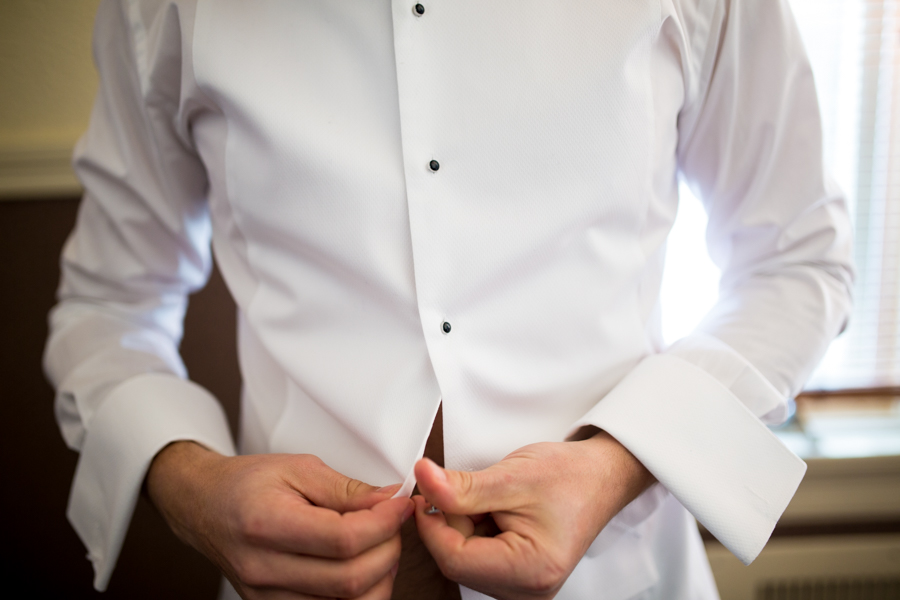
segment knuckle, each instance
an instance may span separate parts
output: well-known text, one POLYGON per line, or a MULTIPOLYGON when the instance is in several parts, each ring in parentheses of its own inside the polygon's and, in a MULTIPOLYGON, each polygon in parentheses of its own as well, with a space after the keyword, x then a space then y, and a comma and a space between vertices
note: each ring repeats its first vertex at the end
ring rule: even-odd
POLYGON ((513 473, 501 470, 492 471, 492 477, 497 481, 500 486, 508 488, 520 483, 521 479, 516 477, 513 473))
POLYGON ((232 568, 239 579, 243 584, 255 587, 264 586, 268 583, 262 568, 262 564, 258 561, 248 557, 244 557, 233 561, 232 568))
POLYGON ((452 555, 445 556, 440 560, 436 561, 442 574, 448 579, 452 581, 459 581, 462 575, 459 561, 456 556, 451 554, 452 555))
POLYGON ((368 587, 365 579, 359 571, 355 569, 349 569, 343 577, 338 581, 337 591, 340 596, 345 597, 354 598, 360 596, 367 591, 368 587))
POLYGON ((358 480, 348 478, 344 480, 344 485, 345 489, 342 490, 347 498, 351 498, 361 491, 361 487, 365 484, 358 480))
POLYGON ((332 541, 334 554, 338 557, 346 559, 356 556, 359 552, 359 539, 357 534, 351 529, 343 527, 338 530, 332 541))
POLYGON ((454 512, 466 512, 466 505, 477 493, 477 483, 471 473, 464 471, 459 471, 457 477, 455 493, 450 493, 448 499, 450 504, 447 509, 454 512))
POLYGON ((554 591, 561 587, 565 580, 567 575, 565 570, 555 563, 548 563, 541 568, 534 570, 527 586, 530 591, 539 594, 546 594, 554 591))
POLYGON ((390 548, 391 548, 392 564, 397 562, 400 559, 402 551, 402 540, 401 536, 398 532, 389 540, 390 548))
POLYGON ((476 486, 475 479, 470 472, 466 471, 459 471, 460 481, 460 489, 463 493, 467 495, 472 493, 476 491, 476 486))
POLYGON ((311 454, 295 454, 293 455, 289 455, 290 459, 304 465, 313 466, 317 466, 324 463, 318 456, 311 454))
POLYGON ((238 531, 243 538, 250 541, 255 542, 263 540, 266 536, 267 527, 266 526, 266 513, 254 505, 244 506, 238 515, 238 531))
POLYGON ((382 586, 381 585, 377 595, 373 596, 373 600, 391 600, 393 592, 393 583, 388 585, 382 586))

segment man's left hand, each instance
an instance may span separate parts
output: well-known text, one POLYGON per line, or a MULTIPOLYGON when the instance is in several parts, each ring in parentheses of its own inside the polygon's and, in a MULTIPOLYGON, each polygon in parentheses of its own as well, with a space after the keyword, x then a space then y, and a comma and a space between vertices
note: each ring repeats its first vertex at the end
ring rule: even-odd
POLYGON ((475 472, 446 470, 427 459, 419 460, 414 470, 423 496, 415 496, 418 534, 447 578, 501 600, 549 599, 554 597, 593 541, 609 520, 651 484, 654 478, 632 454, 607 433, 600 432, 588 439, 576 442, 540 443, 523 447, 487 469, 475 472), (493 536, 480 535, 490 515, 500 532, 493 536), (430 503, 442 512, 426 514, 430 503))

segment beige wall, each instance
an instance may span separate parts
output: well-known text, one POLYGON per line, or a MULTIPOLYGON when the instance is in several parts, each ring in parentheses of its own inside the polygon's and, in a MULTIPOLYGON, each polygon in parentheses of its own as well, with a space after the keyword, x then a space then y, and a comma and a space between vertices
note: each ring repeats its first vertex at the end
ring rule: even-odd
POLYGON ((0 198, 16 198, 77 193, 78 185, 68 165, 73 145, 86 126, 97 83, 97 77, 92 63, 90 42, 93 19, 100 0, 0 0, 0 198))

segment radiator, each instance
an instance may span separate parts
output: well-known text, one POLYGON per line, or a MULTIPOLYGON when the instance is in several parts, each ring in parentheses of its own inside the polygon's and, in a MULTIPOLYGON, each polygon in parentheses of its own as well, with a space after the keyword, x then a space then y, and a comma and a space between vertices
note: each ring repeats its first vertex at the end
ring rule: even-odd
POLYGON ((815 536, 773 538, 755 562, 748 567, 743 565, 729 552, 717 542, 707 542, 707 553, 722 600, 900 600, 900 534, 872 534, 866 535, 815 536))
POLYGON ((756 600, 895 600, 900 599, 900 578, 845 579, 824 577, 817 579, 770 581, 759 584, 755 596, 756 600))

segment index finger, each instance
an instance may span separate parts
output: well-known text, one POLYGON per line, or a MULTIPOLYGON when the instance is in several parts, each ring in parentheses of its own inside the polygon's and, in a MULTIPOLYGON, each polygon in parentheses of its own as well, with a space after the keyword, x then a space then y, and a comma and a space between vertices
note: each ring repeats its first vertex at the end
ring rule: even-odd
POLYGON ((242 529, 245 536, 250 543, 267 548, 281 551, 320 557, 343 559, 351 558, 389 539, 398 532, 403 522, 412 514, 414 506, 410 498, 396 498, 383 501, 368 509, 341 513, 331 509, 308 504, 298 497, 287 497, 281 501, 270 505, 246 517, 242 529))
POLYGON ((446 577, 456 582, 485 593, 505 593, 515 590, 529 596, 549 592, 559 586, 566 577, 562 570, 548 561, 546 555, 534 542, 512 531, 503 532, 494 537, 466 536, 448 524, 445 515, 438 513, 429 515, 424 512, 427 504, 423 497, 416 497, 417 525, 420 537, 446 577))

